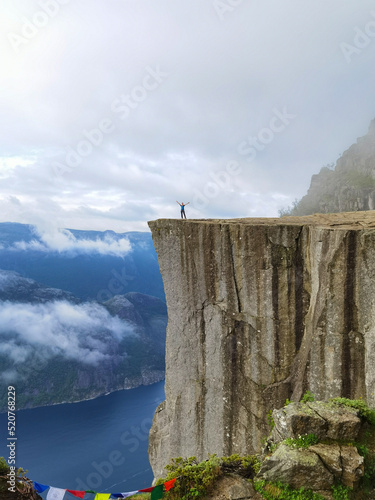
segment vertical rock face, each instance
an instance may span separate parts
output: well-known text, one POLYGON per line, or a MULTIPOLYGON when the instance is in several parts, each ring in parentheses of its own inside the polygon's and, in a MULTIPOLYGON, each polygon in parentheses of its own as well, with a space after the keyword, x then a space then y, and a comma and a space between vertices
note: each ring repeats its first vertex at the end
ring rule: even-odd
POLYGON ((203 460, 209 452, 227 456, 233 453, 249 453, 259 450, 261 440, 269 431, 265 415, 270 409, 282 406, 287 398, 298 400, 307 388, 320 399, 338 396, 367 398, 369 404, 375 405, 375 260, 375 212, 356 213, 275 219, 189 220, 160 220, 149 223, 163 276, 169 316, 166 351, 166 401, 158 408, 150 434, 149 455, 155 476, 162 475, 164 466, 171 457, 194 455, 203 460))

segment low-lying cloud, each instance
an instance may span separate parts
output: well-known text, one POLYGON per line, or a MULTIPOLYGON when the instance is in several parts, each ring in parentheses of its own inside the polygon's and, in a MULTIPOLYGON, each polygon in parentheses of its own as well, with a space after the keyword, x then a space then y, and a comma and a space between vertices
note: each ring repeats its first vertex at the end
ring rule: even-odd
POLYGON ((64 301, 58 301, 41 304, 12 303, 7 301, 0 303, 0 356, 12 361, 12 370, 20 364, 29 363, 35 363, 38 359, 44 362, 56 357, 77 361, 91 365, 95 365, 108 359, 114 354, 126 356, 125 352, 119 352, 119 345, 124 338, 134 334, 132 327, 126 322, 117 317, 112 317, 103 306, 95 303, 89 303, 74 305, 64 301))
POLYGON ((19 241, 14 244, 13 248, 26 251, 31 250, 45 252, 52 252, 82 254, 96 253, 103 255, 110 255, 122 257, 131 251, 131 242, 126 238, 121 238, 117 239, 109 235, 105 235, 103 239, 98 238, 94 239, 82 238, 76 238, 68 229, 54 229, 52 230, 36 230, 39 239, 34 239, 28 242, 23 241, 19 241))

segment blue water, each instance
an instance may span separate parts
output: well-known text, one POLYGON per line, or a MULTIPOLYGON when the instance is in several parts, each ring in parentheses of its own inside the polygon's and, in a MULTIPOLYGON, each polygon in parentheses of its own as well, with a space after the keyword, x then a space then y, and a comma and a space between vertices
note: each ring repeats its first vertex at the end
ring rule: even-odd
MULTIPOLYGON (((17 443, 16 452, 17 466, 28 470, 28 477, 40 483, 60 488, 76 490, 94 490, 98 492, 123 492, 141 489, 151 486, 153 477, 148 458, 148 434, 156 407, 164 398, 164 381, 150 386, 117 392, 88 401, 71 404, 64 404, 27 410, 16 411, 16 429, 17 443)), ((6 436, 7 426, 7 414, 0 414, 0 456, 8 457, 6 436)))

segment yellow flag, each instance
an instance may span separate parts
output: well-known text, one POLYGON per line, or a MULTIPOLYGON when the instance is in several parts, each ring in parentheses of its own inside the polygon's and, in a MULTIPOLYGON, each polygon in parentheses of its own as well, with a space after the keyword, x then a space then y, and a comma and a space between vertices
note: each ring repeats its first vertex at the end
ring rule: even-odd
POLYGON ((97 493, 94 500, 108 500, 111 494, 112 493, 97 493))

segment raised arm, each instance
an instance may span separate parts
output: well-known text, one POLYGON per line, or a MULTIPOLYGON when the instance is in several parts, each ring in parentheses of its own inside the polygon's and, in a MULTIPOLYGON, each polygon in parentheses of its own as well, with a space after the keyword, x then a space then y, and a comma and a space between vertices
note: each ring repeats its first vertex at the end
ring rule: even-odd
POLYGON ((186 205, 190 203, 189 201, 188 203, 184 204, 186 205))
POLYGON ((181 205, 177 200, 176 202, 180 205, 181 205))

